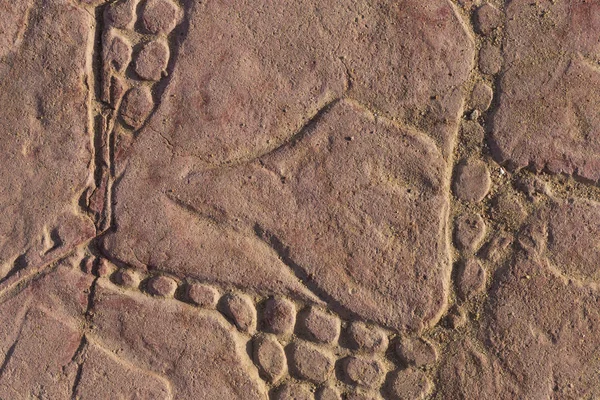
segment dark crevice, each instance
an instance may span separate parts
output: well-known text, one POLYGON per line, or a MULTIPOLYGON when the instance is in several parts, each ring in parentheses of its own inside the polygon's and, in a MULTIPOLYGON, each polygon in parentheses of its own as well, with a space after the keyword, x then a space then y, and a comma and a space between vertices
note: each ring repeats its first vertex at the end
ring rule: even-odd
MULTIPOLYGON (((90 286, 87 301, 87 306, 85 314, 86 322, 87 320, 88 324, 92 322, 93 314, 92 310, 94 305, 94 301, 96 292, 97 284, 99 278, 97 277, 96 277, 90 286)), ((97 265, 95 265, 93 270, 97 269, 97 265)))
POLYGON ((60 236, 59 230, 57 228, 53 228, 50 232, 49 236, 53 244, 52 248, 49 249, 45 254, 46 254, 59 248, 64 245, 64 241, 63 240, 60 236))
POLYGON ((7 281, 22 271, 29 267, 29 262, 27 257, 29 250, 26 251, 26 252, 18 256, 14 261, 11 269, 7 272, 5 276, 0 279, 0 285, 7 281))
POLYGON ((102 115, 96 115, 94 118, 94 138, 95 160, 95 165, 94 178, 95 184, 97 188, 101 186, 104 174, 104 172, 108 167, 106 160, 104 158, 104 152, 105 140, 102 133, 103 133, 105 127, 104 124, 104 119, 102 115))
POLYGON ((3 362, 1 366, 0 367, 0 377, 2 376, 8 363, 12 357, 13 354, 18 343, 24 327, 26 321, 29 313, 29 311, 24 315, 20 325, 19 330, 17 334, 13 343, 7 352, 3 362))
POLYGON ((201 218, 209 221, 215 224, 219 225, 223 225, 226 220, 224 211, 218 212, 221 210, 213 209, 216 213, 214 215, 200 210, 180 199, 175 195, 168 192, 164 194, 167 198, 177 206, 201 218), (221 217, 217 216, 220 212, 221 217))
POLYGON ((76 399, 76 395, 77 389, 81 381, 83 369, 83 359, 88 343, 87 339, 85 335, 83 335, 79 345, 71 360, 72 363, 77 363, 78 365, 76 374, 71 391, 71 399, 74 400, 76 399))
MULTIPOLYGON (((71 399, 76 399, 76 392, 81 380, 85 353, 88 345, 88 341, 85 332, 84 332, 79 345, 71 360, 72 363, 78 363, 77 371, 71 391, 71 399)), ((87 298, 87 307, 84 315, 86 322, 85 330, 89 329, 92 322, 94 301, 96 294, 97 283, 99 278, 97 276, 92 282, 88 290, 89 290, 87 298)), ((96 258, 92 267, 92 270, 96 270, 100 260, 96 258)))
POLYGON ((283 243, 277 236, 270 232, 265 230, 259 223, 254 224, 254 231, 257 237, 275 251, 280 259, 304 285, 305 287, 322 301, 331 309, 338 313, 343 319, 364 320, 361 316, 351 311, 320 288, 314 280, 314 277, 306 272, 299 264, 294 261, 290 254, 290 248, 283 243))
POLYGON ((299 142, 309 135, 312 131, 315 126, 324 115, 335 105, 340 102, 341 98, 337 98, 327 103, 317 110, 300 129, 287 140, 275 148, 255 158, 262 158, 272 154, 274 154, 285 148, 293 147, 299 142))
POLYGON ((0 367, 0 377, 3 374, 5 369, 13 354, 17 344, 18 344, 18 338, 11 346, 7 352, 4 360, 1 366, 0 367))

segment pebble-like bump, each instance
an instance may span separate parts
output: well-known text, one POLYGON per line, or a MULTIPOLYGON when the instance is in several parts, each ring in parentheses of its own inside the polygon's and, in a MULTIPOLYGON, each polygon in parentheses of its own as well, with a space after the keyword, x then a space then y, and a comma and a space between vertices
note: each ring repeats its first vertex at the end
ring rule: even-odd
POLYGON ((96 258, 94 257, 85 257, 81 262, 80 266, 82 271, 83 272, 87 274, 91 274, 95 272, 94 270, 94 266, 96 263, 96 258))
POLYGON ((376 388, 382 384, 385 372, 383 365, 378 360, 352 356, 343 360, 343 367, 345 375, 351 383, 371 388, 376 388))
POLYGON ((365 324, 364 322, 356 321, 349 324, 347 331, 347 338, 349 347, 356 350, 362 350, 372 352, 384 352, 387 348, 389 343, 386 333, 381 329, 377 327, 365 324))
POLYGON ((147 283, 146 288, 151 295, 163 297, 172 297, 174 296, 178 286, 177 282, 173 279, 167 276, 162 275, 158 275, 150 278, 147 283))
POLYGON ((161 40, 155 40, 144 45, 135 62, 135 70, 139 77, 145 80, 152 81, 157 81, 161 79, 166 70, 169 59, 169 48, 165 41, 161 40))
POLYGON ((488 110, 490 106, 493 99, 493 88, 486 83, 482 81, 479 81, 474 85, 469 102, 471 107, 476 110, 483 111, 481 112, 488 110))
POLYGON ((330 344, 336 342, 339 337, 341 324, 339 318, 324 311, 313 307, 312 307, 307 310, 304 310, 299 316, 300 333, 307 339, 320 343, 326 343, 330 344))
POLYGON ((322 387, 318 390, 315 396, 315 400, 341 400, 341 396, 339 390, 332 386, 327 386, 322 387))
POLYGON ((497 74, 500 70, 502 66, 502 59, 500 47, 494 45, 486 42, 482 46, 479 53, 479 63, 478 63, 480 71, 485 74, 492 75, 497 74))
POLYGON ((117 269, 117 267, 109 261, 107 259, 101 258, 99 261, 97 269, 97 275, 100 277, 110 277, 117 269))
POLYGON ((157 34, 161 33, 166 34, 170 33, 175 28, 178 19, 179 9, 171 0, 147 0, 143 5, 140 17, 141 23, 145 31, 150 33, 157 34))
POLYGON ((486 234, 486 226, 484 220, 479 214, 471 213, 463 213, 456 218, 454 230, 454 240, 457 248, 463 251, 472 252, 476 251, 480 246, 486 234))
POLYGON ((407 365, 412 366, 420 367, 434 364, 437 360, 438 356, 438 352, 435 346, 426 339, 418 337, 405 337, 398 341, 396 345, 396 352, 399 358, 407 365))
POLYGON ((137 86, 127 92, 124 97, 120 109, 120 114, 124 122, 130 127, 134 129, 140 128, 144 123, 151 112, 154 105, 151 90, 145 86, 137 86))
POLYGON ((459 268, 459 272, 457 280, 457 287, 459 294, 463 299, 467 299, 474 295, 480 293, 484 290, 486 282, 486 272, 479 261, 473 258, 471 258, 461 264, 459 268))
POLYGON ((295 383, 286 383, 279 388, 275 390, 274 399, 277 400, 313 400, 314 398, 310 386, 305 384, 295 383))
POLYGON ((107 6, 105 10, 104 17, 105 25, 121 29, 126 29, 130 27, 134 20, 135 8, 135 2, 132 0, 120 0, 122 1, 115 2, 107 6))
POLYGON ((453 185, 454 194, 461 200, 469 202, 480 202, 488 194, 491 184, 491 179, 489 171, 485 163, 479 160, 462 161, 457 167, 453 185))
POLYGON ((111 66, 117 73, 123 73, 129 64, 131 60, 132 49, 131 45, 127 39, 122 37, 119 35, 113 35, 104 46, 103 51, 103 62, 107 65, 111 66))
POLYGON ((283 298, 276 297, 266 300, 262 320, 263 330, 276 334, 288 334, 292 333, 296 322, 296 308, 293 302, 283 298))
POLYGON ((354 392, 348 393, 345 396, 345 400, 381 400, 381 397, 375 393, 367 392, 359 390, 354 392))
POLYGON ((187 300, 196 305, 200 307, 206 308, 210 308, 214 309, 216 307, 219 297, 219 293, 217 289, 208 285, 203 284, 196 282, 192 282, 187 285, 186 290, 186 294, 187 300))
POLYGON ((306 343, 292 343, 289 348, 289 356, 290 360, 289 364, 291 373, 297 378, 304 379, 317 384, 325 382, 332 374, 334 367, 334 358, 332 354, 326 350, 318 348, 319 347, 306 343))
POLYGON ((255 333, 256 329, 257 317, 256 309, 251 299, 245 295, 235 293, 225 295, 222 302, 223 313, 233 321, 238 329, 251 335, 255 333))
POLYGON ((485 3, 477 9, 474 15, 475 27, 478 33, 486 35, 490 34, 493 30, 499 27, 502 23, 503 17, 503 13, 496 7, 489 3, 485 3))
POLYGON ((117 271, 114 276, 114 280, 117 284, 126 288, 135 289, 133 288, 138 288, 141 281, 140 275, 136 271, 126 268, 124 268, 117 271))
POLYGON ((110 105, 119 105, 122 98, 126 89, 124 81, 121 77, 115 76, 111 76, 110 93, 110 105))
POLYGON ((287 371, 287 362, 284 350, 282 346, 274 336, 270 335, 262 335, 253 340, 253 361, 259 370, 259 374, 267 381, 270 383, 275 383, 283 377, 287 371))
POLYGON ((409 368, 391 373, 389 384, 388 386, 389 398, 395 400, 421 400, 426 398, 431 392, 433 388, 432 382, 429 378, 423 371, 409 368))

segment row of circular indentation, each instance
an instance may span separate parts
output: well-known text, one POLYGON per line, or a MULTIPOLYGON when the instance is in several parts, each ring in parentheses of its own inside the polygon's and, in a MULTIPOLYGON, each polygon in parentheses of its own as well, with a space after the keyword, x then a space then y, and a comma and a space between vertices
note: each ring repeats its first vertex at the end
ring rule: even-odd
POLYGON ((143 126, 155 106, 152 88, 166 76, 171 51, 168 37, 182 18, 181 8, 171 0, 120 0, 107 5, 104 11, 104 23, 105 29, 102 35, 102 100, 117 110, 120 118, 119 123, 127 130, 136 130, 143 126))
POLYGON ((424 370, 437 363, 438 353, 437 346, 426 339, 418 337, 393 337, 389 331, 374 325, 360 321, 345 321, 328 310, 315 304, 304 304, 279 296, 258 299, 238 291, 227 291, 210 284, 194 281, 187 281, 162 273, 143 273, 132 268, 118 268, 106 259, 100 259, 93 272, 99 277, 106 278, 124 289, 138 290, 157 298, 173 298, 198 307, 218 310, 241 332, 248 335, 251 345, 251 356, 261 378, 272 386, 271 397, 278 399, 303 398, 304 393, 309 393, 311 399, 340 399, 343 392, 346 398, 381 398, 382 393, 387 398, 413 398, 417 398, 432 390, 432 384, 424 370))
MULTIPOLYGON (((480 158, 485 134, 485 130, 481 123, 493 100, 493 90, 489 82, 493 81, 494 75, 500 71, 501 65, 500 48, 497 44, 503 18, 502 11, 489 3, 485 3, 472 9, 471 17, 473 21, 475 30, 479 34, 480 46, 478 69, 481 75, 474 84, 468 104, 467 117, 462 123, 461 132, 467 148, 474 141, 474 149, 470 149, 463 159, 459 161, 455 170, 452 190, 456 198, 465 205, 454 221, 454 243, 461 256, 455 282, 458 295, 463 302, 484 291, 487 278, 487 271, 477 257, 487 233, 486 224, 477 205, 481 204, 490 191, 492 182, 490 172, 486 163, 480 158)), ((455 305, 448 316, 451 327, 457 328, 466 322, 465 310, 455 305)))

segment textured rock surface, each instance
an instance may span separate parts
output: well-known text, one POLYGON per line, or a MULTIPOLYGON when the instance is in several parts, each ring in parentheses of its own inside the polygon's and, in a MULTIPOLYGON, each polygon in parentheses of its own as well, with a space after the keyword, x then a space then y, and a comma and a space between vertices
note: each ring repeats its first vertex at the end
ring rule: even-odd
POLYGON ((471 252, 477 250, 485 237, 486 231, 486 227, 485 222, 479 214, 466 213, 457 217, 455 221, 454 236, 455 244, 459 249, 471 252))
POLYGON ((383 352, 387 349, 389 342, 386 333, 377 327, 367 325, 358 321, 352 323, 347 329, 347 338, 350 347, 360 350, 363 350, 377 352, 383 352))
POLYGON ((434 345, 430 341, 420 338, 402 338, 397 342, 396 351, 401 360, 408 365, 419 367, 432 364, 436 362, 438 357, 438 351, 434 345))
POLYGON ((187 16, 190 23, 159 107, 130 149, 127 160, 116 169, 125 173, 115 189, 117 200, 113 213, 119 229, 107 236, 103 248, 114 257, 142 268, 149 264, 179 274, 297 298, 335 300, 337 313, 356 315, 398 328, 422 329, 438 320, 444 310, 450 269, 444 232, 447 209, 446 174, 449 167, 444 157, 453 142, 462 105, 460 87, 468 76, 475 55, 472 42, 450 2, 406 1, 376 8, 305 1, 279 7, 257 7, 238 1, 230 9, 217 2, 191 8, 187 16), (375 106, 387 117, 405 119, 418 129, 399 126, 368 111, 375 106), (409 238, 416 246, 389 245, 389 241, 401 243, 409 238), (296 17, 312 24, 284 25, 296 17), (382 264, 376 273, 363 265, 382 264), (427 29, 430 18, 439 29, 427 29), (378 73, 387 67, 391 74, 378 73), (246 26, 256 33, 248 36, 246 26), (448 42, 447 37, 463 38, 448 42))
POLYGON ((485 287, 486 281, 486 272, 479 261, 475 259, 469 259, 460 264, 457 280, 457 287, 459 295, 464 298, 467 298, 471 296, 482 292, 485 287))
POLYGON ((328 377, 332 374, 334 365, 334 357, 328 351, 316 346, 306 343, 295 343, 290 346, 289 351, 290 366, 292 374, 300 379, 304 379, 316 383, 322 383, 326 381, 328 377))
POLYGON ((453 189, 455 194, 459 199, 470 202, 479 202, 487 195, 490 189, 491 180, 489 171, 485 163, 478 160, 467 160, 460 163, 456 169, 453 185, 453 189))
POLYGON ((0 280, 36 269, 62 256, 75 246, 94 236, 95 232, 93 224, 78 207, 78 202, 85 192, 90 174, 88 166, 93 156, 90 146, 89 118, 87 106, 89 92, 85 84, 90 67, 87 54, 93 42, 92 19, 85 11, 74 7, 67 0, 27 0, 16 2, 2 0, 0 4, 3 16, 0 25, 0 97, 1 111, 0 128, 2 132, 0 174, 0 208, 4 217, 0 226, 0 280))
POLYGON ((299 400, 600 399, 599 359, 600 237, 599 140, 600 0, 388 0, 286 1, 212 0, 0 0, 0 351, 0 399, 291 399, 299 400))
POLYGON ((263 312, 263 330, 277 334, 289 334, 293 332, 296 322, 296 306, 290 301, 284 298, 276 297, 267 300, 263 312))
POLYGON ((382 364, 376 360, 354 357, 344 360, 344 372, 348 380, 355 384, 372 388, 378 387, 381 383, 384 377, 384 369, 382 364))
POLYGON ((0 331, 0 347, 3 363, 0 372, 0 397, 13 399, 42 397, 68 399, 76 379, 78 367, 75 357, 78 353, 83 337, 82 327, 88 303, 87 292, 92 284, 93 277, 73 270, 68 262, 64 262, 46 275, 39 277, 26 288, 13 295, 14 297, 1 301, 2 327, 0 331))
POLYGON ((94 294, 93 323, 95 328, 90 334, 91 341, 116 354, 127 363, 133 364, 150 373, 168 381, 173 398, 194 398, 199 393, 206 398, 233 398, 266 399, 266 389, 245 350, 241 338, 234 327, 215 311, 202 311, 170 299, 155 299, 134 292, 124 292, 106 281, 100 280, 94 294))
POLYGON ((600 124, 597 114, 600 98, 598 92, 589 89, 600 82, 598 68, 599 52, 597 34, 600 24, 600 5, 598 1, 573 0, 557 2, 541 2, 532 8, 527 1, 510 2, 506 9, 506 33, 503 45, 503 53, 505 73, 502 74, 498 108, 493 123, 492 137, 495 143, 497 158, 519 168, 531 165, 538 171, 545 168, 554 173, 575 174, 594 181, 600 180, 600 169, 598 163, 600 124))
POLYGON ((256 339, 253 343, 253 360, 258 367, 261 374, 270 382, 276 382, 283 376, 287 368, 287 362, 283 347, 281 345, 277 340, 277 339, 271 336, 263 336, 256 339))

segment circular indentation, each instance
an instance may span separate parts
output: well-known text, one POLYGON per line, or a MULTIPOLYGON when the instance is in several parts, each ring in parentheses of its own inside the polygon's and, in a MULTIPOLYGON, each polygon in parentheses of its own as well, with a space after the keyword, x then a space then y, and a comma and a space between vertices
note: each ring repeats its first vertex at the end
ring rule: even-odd
POLYGON ((503 15, 501 11, 490 3, 486 3, 479 7, 476 11, 474 17, 475 22, 475 26, 478 32, 487 35, 497 28, 502 24, 503 15))
POLYGON ((493 99, 493 91, 491 87, 487 84, 482 81, 478 81, 475 85, 471 94, 470 102, 470 106, 475 110, 484 111, 488 110, 490 106, 493 99))
POLYGON ((139 274, 135 270, 124 268, 117 271, 114 276, 114 281, 119 285, 124 287, 133 289, 134 288, 138 288, 141 281, 139 274))
POLYGON ((423 371, 409 368, 401 371, 397 371, 391 374, 388 389, 390 399, 397 400, 418 400, 426 398, 431 393, 433 386, 430 379, 425 374, 423 371))
POLYGON ((304 311, 299 315, 299 329, 301 334, 308 339, 320 343, 334 343, 338 339, 340 332, 340 322, 339 318, 326 312, 313 307, 312 307, 304 311))
POLYGON ((492 75, 497 73, 500 71, 502 64, 502 57, 500 47, 494 45, 486 42, 482 46, 479 53, 479 68, 482 73, 492 75))
POLYGON ((358 390, 353 392, 345 394, 344 400, 381 400, 381 398, 378 394, 370 392, 366 392, 361 390, 358 390))
POLYGON ((315 398, 317 400, 341 400, 341 396, 339 392, 335 387, 331 386, 324 386, 317 391, 315 398))
POLYGON ((486 281, 486 273, 480 262, 475 259, 470 259, 460 265, 459 273, 457 279, 457 287, 459 294, 464 300, 476 294, 480 293, 484 290, 486 281))
POLYGON ((145 86, 137 86, 126 93, 121 104, 120 113, 121 117, 126 124, 133 129, 137 129, 142 126, 151 112, 154 104, 151 92, 149 88, 145 86))
POLYGON ((176 26, 179 12, 178 6, 170 0, 147 0, 142 9, 140 18, 142 26, 147 32, 155 34, 161 33, 166 34, 170 33, 176 26))
POLYGON ((333 372, 334 364, 334 360, 333 355, 329 352, 307 343, 292 343, 290 346, 290 370, 293 375, 300 379, 304 379, 316 383, 322 383, 326 381, 333 372))
POLYGON ((275 337, 271 335, 264 335, 256 338, 253 343, 253 359, 256 366, 258 367, 260 375, 266 380, 271 383, 275 383, 283 377, 287 370, 287 363, 284 349, 275 337))
POLYGON ((178 286, 177 282, 173 279, 167 276, 159 275, 160 276, 155 276, 149 279, 147 283, 147 291, 152 295, 164 297, 173 297, 176 291, 178 286))
POLYGON ((271 298, 266 301, 263 316, 263 327, 265 331, 277 334, 288 334, 293 332, 296 320, 296 307, 292 302, 286 299, 275 297, 276 298, 271 298))
POLYGON ((109 39, 109 44, 105 45, 103 51, 103 61, 106 65, 110 65, 117 73, 123 73, 129 64, 131 60, 132 47, 127 39, 119 35, 115 34, 109 39))
POLYGON ((437 361, 438 353, 436 348, 432 343, 425 339, 417 337, 407 337, 397 341, 396 350, 397 354, 405 364, 419 367, 433 364, 437 361))
POLYGON ((169 49, 165 41, 159 40, 146 43, 138 55, 135 64, 135 70, 139 77, 145 80, 152 81, 157 81, 161 79, 163 74, 166 70, 169 58, 169 49))
POLYGON ((457 248, 464 251, 473 252, 479 248, 485 236, 486 230, 486 226, 484 220, 480 215, 473 213, 463 213, 455 220, 454 238, 457 248))
POLYGON ((186 296, 188 300, 194 304, 204 308, 215 308, 217 304, 219 296, 219 293, 217 289, 207 285, 195 282, 187 284, 186 296))
POLYGON ((459 199, 470 202, 480 202, 488 194, 491 184, 491 180, 489 170, 484 162, 477 160, 472 160, 470 161, 464 161, 458 165, 454 180, 453 189, 455 194, 459 199))
POLYGON ((373 352, 384 352, 388 346, 388 339, 386 333, 382 330, 374 326, 368 325, 362 322, 357 321, 350 324, 347 330, 348 344, 352 349, 359 350, 363 350, 373 352))
POLYGON ((313 400, 313 394, 309 385, 304 384, 294 383, 286 383, 279 388, 275 390, 274 400, 313 400))
POLYGON ((257 318, 256 309, 251 299, 247 296, 240 294, 229 294, 223 297, 222 308, 224 314, 232 320, 240 331, 248 333, 252 335, 255 331, 257 318))
POLYGON ((381 385, 385 372, 382 364, 378 361, 374 359, 370 359, 355 357, 349 357, 343 361, 344 375, 354 384, 365 386, 369 388, 375 388, 381 385))
POLYGON ((105 10, 104 17, 105 25, 121 29, 126 29, 133 23, 135 10, 134 9, 135 4, 133 0, 120 0, 122 1, 115 2, 107 6, 105 10))

